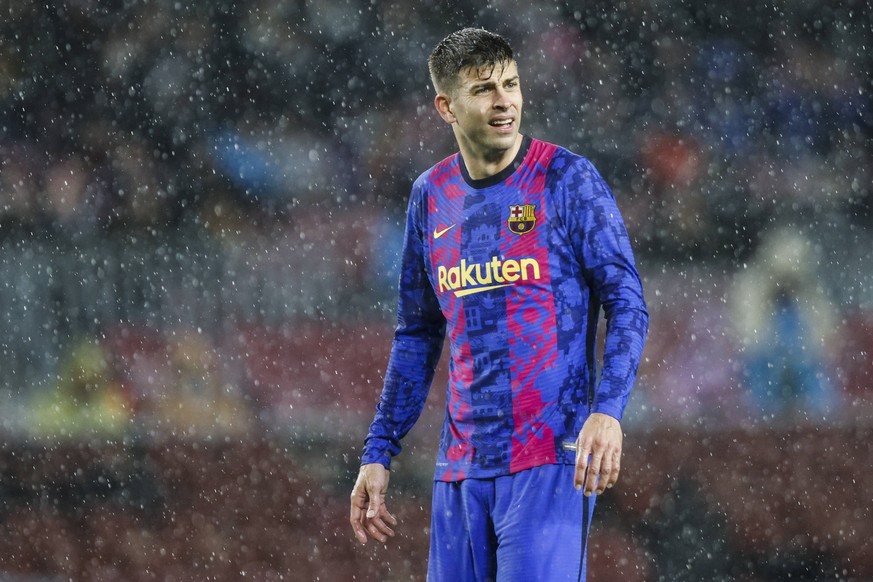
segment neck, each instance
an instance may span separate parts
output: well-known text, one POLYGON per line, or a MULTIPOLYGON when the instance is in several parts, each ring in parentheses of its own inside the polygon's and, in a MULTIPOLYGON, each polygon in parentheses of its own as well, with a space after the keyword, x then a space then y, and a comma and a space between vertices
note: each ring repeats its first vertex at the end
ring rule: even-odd
POLYGON ((459 149, 470 178, 477 180, 487 178, 500 172, 511 164, 519 150, 523 141, 523 135, 519 133, 512 147, 504 150, 498 150, 478 151, 469 145, 459 141, 459 149))

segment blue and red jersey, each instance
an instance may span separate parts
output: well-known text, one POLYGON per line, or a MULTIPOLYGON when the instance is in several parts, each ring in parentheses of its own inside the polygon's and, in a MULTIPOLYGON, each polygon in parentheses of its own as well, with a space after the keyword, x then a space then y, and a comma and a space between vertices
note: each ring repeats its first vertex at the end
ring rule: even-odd
POLYGON ((471 179, 458 153, 442 161, 416 179, 409 202, 398 299, 398 321, 382 394, 365 445, 361 462, 388 464, 401 449, 400 440, 412 427, 422 411, 446 335, 451 354, 446 413, 434 478, 445 481, 501 476, 544 464, 575 463, 575 452, 563 444, 574 442, 588 414, 597 411, 621 419, 634 381, 648 325, 648 315, 627 232, 610 189, 589 161, 561 147, 526 137, 514 162, 499 174, 482 180, 471 179), (594 342, 601 308, 607 321, 602 370, 598 381, 594 342))

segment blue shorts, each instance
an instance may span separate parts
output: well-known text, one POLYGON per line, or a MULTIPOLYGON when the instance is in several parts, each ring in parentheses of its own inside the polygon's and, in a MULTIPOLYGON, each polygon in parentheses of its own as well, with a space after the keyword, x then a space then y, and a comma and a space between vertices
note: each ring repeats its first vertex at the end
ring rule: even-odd
POLYGON ((434 482, 428 578, 428 582, 464 582, 585 581, 587 539, 596 496, 587 497, 573 486, 575 467, 571 465, 543 465, 514 474, 490 479, 468 479, 457 482, 434 482))

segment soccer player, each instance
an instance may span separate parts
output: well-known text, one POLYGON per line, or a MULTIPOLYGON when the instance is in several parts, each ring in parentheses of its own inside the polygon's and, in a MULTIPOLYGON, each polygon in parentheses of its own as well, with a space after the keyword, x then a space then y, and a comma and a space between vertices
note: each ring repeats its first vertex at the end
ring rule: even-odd
POLYGON ((402 450, 400 442, 422 412, 446 334, 451 354, 446 415, 436 464, 428 574, 429 581, 584 580, 587 538, 596 496, 618 480, 622 445, 621 419, 634 380, 648 325, 648 315, 626 230, 611 191, 589 161, 565 149, 521 134, 523 101, 518 69, 511 47, 501 36, 471 27, 449 35, 436 46, 427 62, 437 94, 434 102, 439 115, 453 129, 460 151, 423 173, 414 183, 409 201, 399 289, 398 320, 382 394, 364 446, 360 471, 352 492, 350 521, 358 541, 389 539, 398 523, 385 504, 391 458, 402 450), (607 321, 602 367, 598 381, 595 357, 596 328, 601 307, 607 321))

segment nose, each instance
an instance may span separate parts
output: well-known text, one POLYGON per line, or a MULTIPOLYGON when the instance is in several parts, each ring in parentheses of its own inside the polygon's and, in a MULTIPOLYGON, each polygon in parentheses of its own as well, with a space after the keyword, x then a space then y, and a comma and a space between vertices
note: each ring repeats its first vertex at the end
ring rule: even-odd
POLYGON ((508 92, 502 87, 498 86, 495 93, 494 105, 495 109, 504 110, 508 109, 511 105, 511 99, 508 92))

